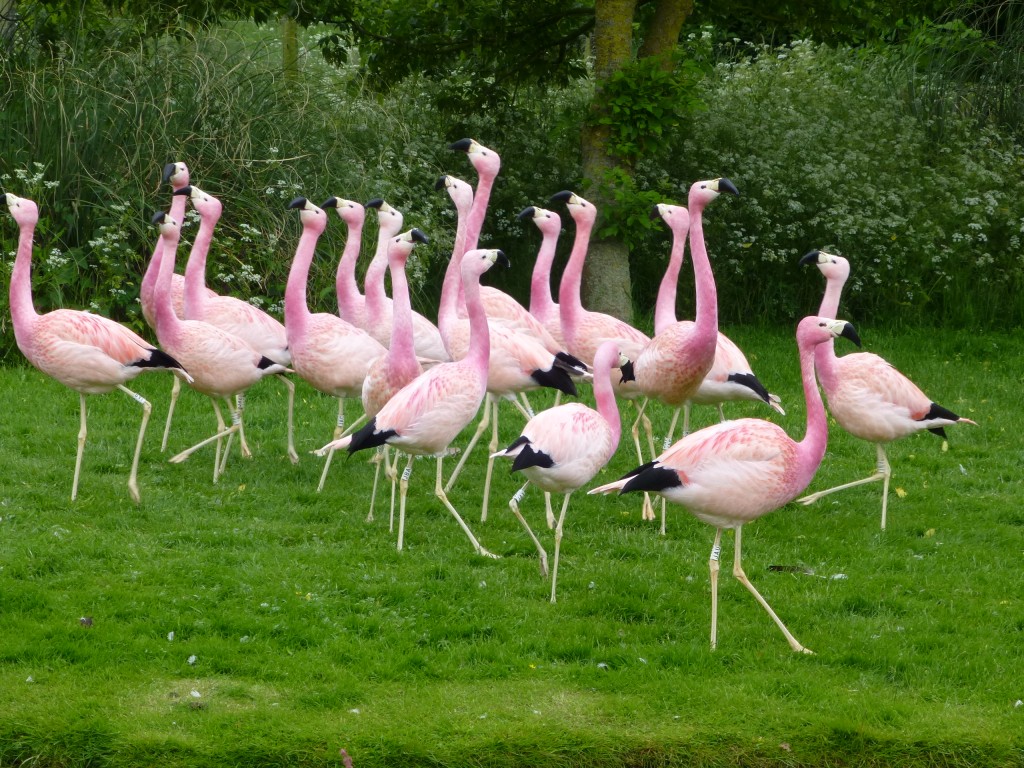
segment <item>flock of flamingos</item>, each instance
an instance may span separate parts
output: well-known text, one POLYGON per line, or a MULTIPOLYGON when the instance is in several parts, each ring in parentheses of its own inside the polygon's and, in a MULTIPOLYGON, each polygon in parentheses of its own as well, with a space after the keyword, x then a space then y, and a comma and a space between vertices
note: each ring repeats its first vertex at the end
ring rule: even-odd
POLYGON ((687 434, 689 406, 739 399, 760 400, 782 413, 779 400, 758 381, 739 348, 718 331, 716 290, 702 230, 702 213, 721 193, 740 194, 726 177, 692 184, 686 207, 662 204, 651 214, 667 222, 673 236, 669 264, 658 295, 653 338, 614 317, 584 309, 580 299, 581 276, 596 212, 593 204, 566 190, 550 199, 565 206, 576 225, 575 240, 553 301, 550 272, 562 220, 551 210, 529 206, 519 218, 535 222, 543 237, 534 269, 529 310, 503 292, 479 284, 485 271, 508 262, 501 250, 477 247, 500 157, 473 139, 450 145, 466 153, 478 176, 477 188, 450 175, 437 182, 457 206, 458 226, 435 323, 411 309, 404 265, 414 248, 428 238, 417 229, 403 230, 403 215, 380 199, 368 202, 380 221, 377 247, 360 292, 355 273, 366 207, 334 196, 320 207, 301 197, 291 202, 303 225, 286 286, 283 323, 243 300, 214 293, 205 286, 205 262, 222 204, 192 184, 185 163, 168 164, 163 176, 173 189, 170 210, 153 216, 160 234, 139 292, 142 309, 159 347, 104 316, 62 308, 40 315, 34 310, 30 279, 32 240, 39 213, 34 202, 7 192, 6 203, 21 232, 9 289, 16 343, 33 366, 80 393, 81 419, 71 499, 77 492, 86 433, 86 395, 122 390, 144 409, 128 483, 131 497, 138 502, 137 465, 152 405, 125 385, 148 368, 168 370, 176 376, 163 440, 164 448, 181 380, 211 399, 218 423, 216 434, 172 457, 174 463, 215 442, 214 482, 222 472, 236 432, 243 455, 248 455, 243 422, 246 389, 261 379, 273 375, 288 391, 288 454, 297 461, 292 433, 293 373, 340 402, 334 439, 316 453, 326 455, 321 488, 334 451, 375 448, 399 496, 398 549, 402 547, 408 482, 415 456, 436 456, 435 492, 480 554, 491 558, 446 495, 473 447, 490 425, 492 432, 484 494, 484 518, 494 459, 509 459, 527 480, 508 503, 539 551, 541 572, 549 575, 545 550, 518 509, 529 484, 545 492, 548 525, 556 530, 550 599, 555 602, 559 551, 570 494, 590 482, 617 450, 621 432, 618 399, 632 400, 637 414, 631 430, 640 465, 623 478, 589 490, 590 494, 645 492, 644 516, 655 516, 647 494, 662 496, 662 532, 665 500, 679 504, 717 530, 710 558, 712 648, 717 642, 717 581, 722 529, 735 529, 734 576, 750 591, 780 629, 793 650, 807 653, 752 584, 741 567, 741 526, 798 498, 811 483, 826 450, 827 422, 819 382, 836 423, 853 435, 877 445, 877 470, 868 477, 799 498, 805 505, 844 488, 882 480, 882 528, 885 524, 890 468, 884 444, 923 429, 937 433, 957 422, 975 423, 938 405, 881 357, 869 353, 835 354, 833 342, 839 336, 861 344, 851 324, 835 319, 850 266, 845 258, 818 250, 801 260, 816 265, 827 281, 819 314, 799 321, 796 336, 807 415, 804 438, 796 441, 772 421, 750 418, 727 421, 687 434), (337 275, 338 315, 310 312, 305 295, 308 271, 332 207, 349 228, 337 275), (676 284, 688 238, 696 285, 696 320, 678 320, 675 311, 676 284), (497 441, 498 405, 511 402, 528 419, 520 436, 501 451, 497 441), (644 409, 651 398, 674 409, 664 450, 657 455, 644 409), (184 276, 173 271, 187 201, 201 217, 184 276), (441 464, 456 436, 482 412, 478 427, 446 486, 441 464), (542 386, 559 390, 555 406, 534 414, 525 393, 542 386), (574 396, 581 381, 592 386, 596 409, 578 402, 557 404, 562 392, 574 396), (345 430, 343 401, 359 397, 364 416, 345 430), (644 464, 639 430, 645 429, 651 459, 644 464), (550 493, 565 495, 557 518, 552 511, 550 493), (680 411, 684 414, 683 437, 672 443, 680 411), (401 474, 390 451, 408 456, 401 474), (227 402, 231 424, 225 422, 217 400, 227 402), (385 293, 385 272, 390 271, 392 296, 385 293))

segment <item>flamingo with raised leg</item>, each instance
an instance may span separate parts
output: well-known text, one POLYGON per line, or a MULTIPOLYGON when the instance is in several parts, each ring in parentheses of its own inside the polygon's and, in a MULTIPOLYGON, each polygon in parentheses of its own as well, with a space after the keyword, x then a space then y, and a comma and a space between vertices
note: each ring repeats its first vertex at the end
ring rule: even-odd
POLYGON ((137 504, 140 499, 137 477, 142 445, 152 406, 145 398, 124 385, 148 369, 169 369, 188 381, 192 378, 175 358, 155 347, 127 328, 107 318, 87 312, 60 308, 44 314, 37 313, 34 306, 31 285, 31 261, 34 232, 38 219, 38 207, 34 201, 6 192, 4 199, 12 216, 19 227, 19 240, 9 288, 9 302, 16 343, 29 362, 39 370, 80 394, 80 426, 71 498, 76 500, 87 433, 86 394, 103 394, 118 388, 140 404, 143 412, 128 482, 130 496, 137 504))
MULTIPOLYGON (((291 356, 287 346, 287 336, 284 324, 250 303, 232 296, 221 296, 207 291, 205 283, 206 265, 214 228, 221 215, 222 205, 219 200, 193 185, 188 185, 175 191, 175 195, 189 198, 200 217, 200 225, 186 263, 183 314, 184 319, 198 320, 212 324, 240 338, 251 346, 254 351, 284 367, 290 364, 291 356)), ((298 456, 294 446, 294 385, 283 373, 277 377, 287 389, 287 454, 292 463, 298 463, 298 456)), ((240 392, 235 403, 240 417, 239 437, 243 456, 249 457, 250 452, 244 438, 244 420, 245 392, 240 392)))
POLYGON ((509 264, 507 258, 498 249, 478 249, 467 253, 462 261, 461 272, 472 332, 469 351, 462 359, 436 365, 395 394, 370 422, 353 434, 332 442, 320 449, 319 454, 346 447, 350 453, 387 444, 410 456, 399 481, 400 505, 397 549, 402 550, 408 483, 414 457, 418 455, 437 456, 434 492, 462 528, 477 553, 490 557, 498 557, 483 548, 445 493, 442 482, 443 458, 451 443, 476 415, 486 394, 490 343, 487 318, 479 297, 479 278, 495 263, 509 264))
POLYGON ((230 448, 230 440, 240 428, 240 417, 230 398, 246 389, 264 376, 284 372, 283 366, 257 353, 242 339, 208 323, 179 318, 172 307, 171 282, 180 236, 180 223, 160 210, 153 218, 153 223, 159 226, 163 243, 163 250, 156 288, 156 333, 160 345, 182 363, 193 377, 190 386, 210 398, 217 420, 217 432, 209 438, 179 453, 169 460, 173 463, 182 462, 198 449, 212 442, 216 442, 213 481, 217 482, 224 469, 230 448), (226 427, 216 398, 224 398, 232 417, 232 426, 226 427), (226 436, 228 441, 221 461, 221 444, 226 436))
POLYGON ((745 574, 741 560, 741 526, 779 508, 796 498, 811 482, 824 455, 827 442, 827 424, 823 402, 814 376, 814 348, 841 335, 859 344, 855 329, 847 322, 819 317, 807 317, 799 322, 796 334, 802 381, 807 410, 805 438, 795 442, 780 426, 764 420, 747 418, 716 424, 685 436, 652 461, 637 468, 619 480, 590 490, 590 494, 652 492, 685 507, 693 516, 717 528, 709 561, 711 589, 711 649, 717 648, 718 580, 722 530, 729 528, 735 531, 733 576, 745 586, 774 621, 794 651, 811 653, 793 636, 745 574))
POLYGON ((560 492, 565 496, 555 528, 555 551, 551 577, 551 602, 555 602, 559 557, 566 513, 572 493, 590 481, 609 461, 617 449, 621 430, 620 416, 611 381, 612 369, 619 368, 627 362, 620 354, 614 341, 601 344, 595 356, 593 382, 596 410, 579 403, 566 403, 541 412, 529 421, 518 438, 494 456, 513 459, 512 471, 522 471, 528 481, 510 498, 509 507, 527 532, 539 552, 541 573, 547 576, 547 554, 518 508, 529 485, 533 484, 547 494, 560 492))
MULTIPOLYGON (((881 529, 885 530, 887 521, 887 503, 891 469, 884 446, 888 443, 917 432, 927 430, 945 439, 944 427, 959 423, 977 425, 973 420, 961 417, 933 401, 908 378, 880 356, 867 352, 836 356, 833 345, 821 345, 816 350, 815 359, 818 375, 832 415, 840 426, 852 435, 876 445, 877 461, 876 472, 865 478, 813 493, 798 500, 804 504, 810 504, 828 494, 860 485, 879 481, 883 481, 881 529)), ((837 314, 843 286, 849 274, 850 264, 844 257, 815 249, 802 257, 801 264, 815 264, 826 278, 826 290, 818 313, 827 317, 837 314)))

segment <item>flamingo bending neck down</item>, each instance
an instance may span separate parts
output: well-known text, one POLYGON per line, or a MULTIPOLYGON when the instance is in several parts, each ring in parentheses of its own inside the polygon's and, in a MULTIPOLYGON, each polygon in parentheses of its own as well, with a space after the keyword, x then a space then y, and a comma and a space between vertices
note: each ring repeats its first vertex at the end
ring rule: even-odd
POLYGON ((12 216, 19 227, 19 240, 9 288, 9 302, 16 343, 29 362, 39 370, 80 394, 80 426, 71 498, 76 499, 87 431, 86 395, 106 393, 118 388, 139 403, 143 411, 128 483, 130 495, 137 504, 140 500, 137 477, 142 444, 152 407, 147 400, 124 385, 148 369, 168 369, 190 382, 191 378, 176 359, 155 347, 127 328, 107 318, 82 311, 59 309, 39 315, 34 308, 31 286, 31 261, 33 237, 38 220, 38 207, 34 201, 6 192, 4 199, 12 216))
POLYGON ((593 489, 588 493, 650 491, 687 508, 695 517, 717 528, 709 562, 711 589, 711 648, 717 647, 717 583, 722 530, 728 528, 736 530, 733 575, 746 587, 774 621, 794 651, 811 653, 792 635, 744 573, 741 562, 741 526, 789 503, 809 485, 823 458, 827 441, 827 422, 814 371, 814 348, 840 335, 860 344, 853 327, 846 322, 820 317, 807 317, 799 322, 796 335, 807 414, 805 438, 794 441, 778 425, 764 420, 748 418, 716 424, 685 436, 652 461, 635 469, 619 480, 593 489))
MULTIPOLYGON (((737 345, 719 330, 717 334, 714 362, 709 372, 705 375, 696 392, 683 406, 683 434, 689 434, 691 404, 717 406, 721 422, 725 420, 722 404, 727 401, 744 400, 762 401, 781 414, 785 414, 777 395, 770 394, 753 372, 749 363, 737 345)), ((652 219, 660 217, 669 227, 673 236, 668 265, 660 285, 656 303, 654 322, 656 336, 678 322, 676 311, 676 300, 678 277, 683 260, 685 243, 689 227, 689 214, 685 207, 666 204, 657 204, 651 214, 652 219)), ((672 433, 665 437, 665 448, 672 442, 672 433)))
MULTIPOLYGON (((205 283, 206 265, 214 228, 221 215, 222 206, 219 200, 193 185, 188 185, 175 191, 174 195, 188 198, 200 217, 200 225, 187 260, 185 274, 183 317, 190 320, 198 320, 212 324, 240 338, 261 355, 286 368, 291 362, 285 327, 282 323, 254 305, 232 296, 221 296, 207 291, 205 283)), ((287 390, 287 454, 292 463, 298 463, 298 456, 294 446, 294 384, 282 373, 278 377, 287 390)), ((245 440, 244 425, 245 391, 236 397, 236 407, 239 414, 239 435, 242 454, 248 458, 251 454, 245 440)))
POLYGON ((213 436, 171 457, 172 464, 182 462, 195 451, 211 442, 216 442, 213 478, 215 483, 224 470, 232 437, 240 428, 240 417, 230 398, 243 391, 264 376, 286 371, 284 367, 255 351, 242 339, 206 322, 181 319, 174 311, 171 294, 171 282, 180 235, 180 223, 160 210, 152 219, 159 227, 164 245, 156 291, 156 333, 161 346, 182 361, 193 377, 192 388, 210 397, 217 420, 217 431, 213 436), (216 398, 224 398, 232 417, 232 426, 226 427, 216 398), (221 444, 226 436, 228 441, 221 461, 221 444))
MULTIPOLYGON (((879 480, 883 481, 881 527, 885 530, 887 519, 887 503, 891 469, 885 450, 885 444, 925 429, 946 439, 944 427, 959 423, 977 425, 975 421, 960 416, 934 402, 909 379, 880 356, 867 352, 836 356, 833 345, 820 345, 816 351, 815 358, 818 374, 831 414, 843 429, 859 438, 876 444, 877 471, 865 478, 816 492, 800 499, 800 503, 809 504, 831 493, 879 480)), ((814 249, 802 258, 800 264, 815 264, 826 278, 826 289, 818 314, 828 317, 837 315, 843 286, 849 274, 850 264, 844 257, 814 249)))
POLYGON ((346 447, 349 453, 388 444, 410 456, 400 479, 400 516, 397 548, 402 550, 407 489, 415 455, 437 456, 437 465, 434 492, 464 531, 477 553, 490 557, 498 557, 482 547, 447 496, 442 484, 442 464, 444 454, 457 436, 474 418, 486 394, 490 338, 486 316, 479 298, 479 280, 481 275, 496 263, 508 264, 507 257, 498 249, 478 249, 465 254, 461 268, 471 330, 469 349, 462 359, 436 365, 395 394, 370 422, 358 431, 324 446, 317 454, 346 447))
POLYGON ((620 417, 612 385, 612 371, 628 362, 620 354, 614 340, 602 344, 595 355, 593 386, 597 410, 579 403, 567 403, 540 412, 527 423, 519 437, 495 457, 513 458, 512 471, 522 471, 528 480, 510 499, 509 506, 538 549, 542 575, 547 576, 547 555, 536 536, 518 509, 529 484, 533 484, 547 494, 558 492, 564 494, 563 504, 555 528, 555 553, 551 579, 551 602, 556 602, 556 589, 560 547, 569 499, 573 492, 587 483, 606 465, 617 449, 621 431, 620 417))

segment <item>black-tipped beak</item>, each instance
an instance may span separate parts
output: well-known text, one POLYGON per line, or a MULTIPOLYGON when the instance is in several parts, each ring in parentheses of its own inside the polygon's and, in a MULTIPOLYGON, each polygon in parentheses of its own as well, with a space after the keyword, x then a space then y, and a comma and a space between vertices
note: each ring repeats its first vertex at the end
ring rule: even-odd
POLYGON ((426 234, 417 228, 413 228, 410 233, 411 238, 413 242, 418 243, 427 244, 429 243, 429 239, 426 234))
POLYGON ((853 325, 847 322, 839 336, 846 338, 854 343, 857 347, 861 347, 861 341, 858 334, 853 325))
POLYGON ((445 189, 447 185, 447 175, 440 177, 434 185, 435 191, 439 191, 445 189))
POLYGON ((192 185, 188 185, 177 190, 173 191, 172 195, 175 196, 183 195, 186 196, 190 196, 192 192, 192 185))
POLYGON ((503 251, 498 250, 496 255, 496 259, 495 263, 507 268, 511 267, 510 261, 503 251))
POLYGON ((571 190, 563 190, 551 196, 548 202, 559 202, 566 203, 574 194, 571 190))
POLYGON ((338 208, 338 199, 336 196, 332 196, 323 202, 319 207, 323 209, 334 208, 338 208))
POLYGON ((167 214, 163 211, 156 211, 151 218, 151 224, 158 225, 162 224, 167 217, 167 214))
POLYGON ((635 381, 634 367, 632 361, 628 361, 620 366, 621 376, 620 383, 626 383, 631 381, 635 381))
POLYGON ((662 219, 660 211, 658 205, 654 205, 651 209, 649 216, 650 220, 660 220, 662 219))
POLYGON ((288 209, 304 208, 308 202, 307 198, 299 196, 293 199, 288 205, 288 209))
POLYGON ((164 166, 162 176, 162 183, 168 183, 171 177, 174 173, 176 168, 176 163, 169 163, 164 166))
POLYGON ((533 218, 535 214, 535 207, 531 206, 526 208, 517 215, 517 220, 521 221, 525 220, 529 218, 533 218))
POLYGON ((810 264, 816 264, 818 261, 820 250, 812 250, 800 258, 799 263, 802 266, 810 264))
POLYGON ((719 179, 718 186, 719 193, 726 192, 735 196, 739 197, 740 193, 732 181, 727 178, 723 177, 719 179))
POLYGON ((465 138, 452 143, 449 145, 449 149, 453 151, 468 151, 472 144, 473 140, 470 138, 465 138))
POLYGON ((370 209, 379 209, 385 202, 383 198, 375 198, 370 200, 366 203, 364 207, 370 209))

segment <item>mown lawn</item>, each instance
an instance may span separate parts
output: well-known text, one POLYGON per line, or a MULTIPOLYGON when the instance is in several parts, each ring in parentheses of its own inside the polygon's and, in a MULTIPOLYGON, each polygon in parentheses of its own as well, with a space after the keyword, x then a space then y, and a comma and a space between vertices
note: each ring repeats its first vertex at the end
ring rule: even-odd
MULTIPOLYGON (((247 431, 255 458, 232 457, 221 483, 212 485, 212 451, 203 450, 179 466, 158 452, 170 384, 168 375, 144 375, 135 384, 155 405, 140 472, 141 506, 131 503, 125 486, 140 411, 120 393, 91 399, 88 440, 78 501, 69 501, 79 414, 77 396, 26 367, 0 370, 0 766, 340 766, 339 747, 347 749, 357 766, 1007 766, 1024 764, 1024 598, 1020 568, 1024 558, 1024 408, 1024 343, 1019 334, 919 331, 891 335, 860 326, 866 348, 887 356, 942 404, 980 423, 951 429, 949 445, 926 433, 894 444, 888 530, 879 531, 880 484, 856 488, 805 507, 793 504, 745 528, 743 560, 747 573, 813 657, 793 654, 766 615, 731 575, 731 535, 723 547, 718 650, 709 650, 708 556, 714 531, 672 507, 666 537, 639 516, 640 499, 574 496, 563 541, 558 604, 549 604, 532 545, 505 505, 520 483, 499 463, 487 522, 478 520, 485 452, 480 450, 450 496, 484 545, 503 559, 481 559, 433 495, 433 463, 416 462, 403 553, 388 530, 386 491, 373 523, 364 521, 373 471, 365 455, 337 458, 323 494, 315 491, 323 460, 308 454, 330 436, 336 405, 299 382, 297 412, 298 467, 284 457, 283 389, 267 382, 250 392, 247 431)), ((783 418, 755 404, 732 405, 726 413, 774 418, 799 438, 804 420, 791 330, 727 329, 788 410, 783 418)), ((834 429, 814 490, 868 475, 875 449, 834 429)), ((180 402, 170 449, 179 450, 207 435, 214 421, 208 403, 187 391, 180 402)), ((521 507, 551 553, 540 493, 532 490, 521 507)), ((636 465, 627 441, 601 478, 612 479, 636 465)), ((522 419, 503 409, 502 442, 515 438, 522 419)), ((701 409, 697 425, 710 423, 714 413, 701 409)))

